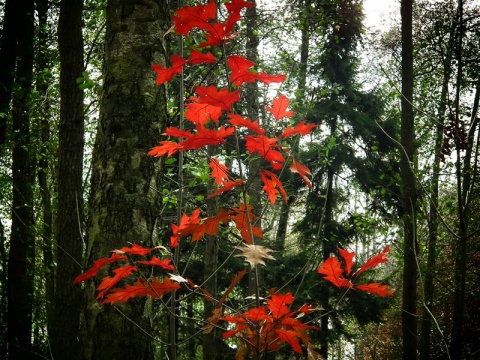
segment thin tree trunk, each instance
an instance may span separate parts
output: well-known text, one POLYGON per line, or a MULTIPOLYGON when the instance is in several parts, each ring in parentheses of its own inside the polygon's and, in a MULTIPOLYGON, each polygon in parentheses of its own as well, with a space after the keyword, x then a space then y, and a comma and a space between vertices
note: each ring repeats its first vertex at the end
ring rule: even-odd
POLYGON ((17 56, 17 44, 20 31, 19 21, 24 15, 25 9, 24 2, 17 0, 6 0, 5 3, 3 23, 0 47, 0 155, 2 154, 4 145, 6 140, 7 122, 14 78, 16 60, 17 56))
POLYGON ((412 26, 412 14, 413 0, 401 0, 402 33, 402 93, 401 104, 402 108, 401 115, 401 155, 400 170, 403 191, 402 196, 403 218, 404 242, 403 246, 404 254, 403 277, 402 320, 403 348, 403 360, 413 360, 417 358, 417 311, 416 307, 417 289, 417 264, 416 211, 417 205, 415 180, 413 169, 415 150, 414 116, 412 103, 413 99, 413 49, 412 26))
POLYGON ((33 191, 34 175, 30 129, 30 122, 29 113, 30 109, 29 98, 31 92, 33 71, 34 0, 24 1, 25 14, 19 19, 21 31, 18 38, 18 60, 16 74, 16 81, 19 86, 19 90, 13 98, 12 119, 13 123, 14 143, 12 158, 13 193, 12 208, 12 220, 8 269, 8 302, 7 325, 8 359, 21 359, 32 358, 31 345, 33 290, 34 256, 35 238, 33 234, 33 191))
POLYGON ((0 262, 1 266, 0 277, 0 358, 5 359, 7 358, 7 344, 6 340, 7 326, 6 320, 7 316, 7 282, 8 256, 6 246, 6 241, 4 225, 0 219, 0 262))
POLYGON ((44 268, 45 278, 45 290, 47 333, 51 335, 54 309, 54 263, 52 237, 53 233, 53 214, 52 209, 51 194, 49 186, 49 164, 51 157, 50 150, 50 119, 52 115, 49 94, 49 86, 52 80, 49 71, 51 65, 48 53, 48 43, 49 29, 47 20, 49 5, 48 0, 38 0, 36 5, 38 16, 38 41, 41 47, 37 53, 36 65, 37 69, 37 91, 41 98, 41 106, 39 110, 41 118, 38 125, 38 132, 40 137, 40 141, 38 155, 38 167, 37 176, 41 200, 42 216, 42 220, 43 226, 41 230, 44 268))
POLYGON ((80 355, 78 338, 79 324, 79 311, 81 300, 81 290, 78 285, 74 285, 72 280, 81 273, 83 241, 82 237, 83 215, 83 183, 82 179, 83 169, 84 134, 83 91, 78 87, 77 79, 82 76, 83 68, 83 47, 82 22, 83 0, 62 0, 60 4, 60 14, 58 28, 58 38, 60 58, 60 114, 58 160, 57 176, 58 192, 58 201, 55 228, 55 237, 58 247, 56 259, 57 266, 56 270, 54 302, 55 303, 52 335, 50 341, 53 358, 62 358, 77 359, 80 355))
MULTIPOLYGON (((166 63, 166 54, 163 34, 168 30, 168 8, 164 3, 153 0, 134 1, 108 0, 107 5, 107 16, 103 95, 101 100, 99 124, 93 155, 91 190, 89 202, 89 217, 87 251, 88 265, 92 264, 96 259, 108 256, 112 250, 134 242, 148 246, 157 245, 161 239, 157 239, 157 221, 160 210, 158 184, 161 163, 145 155, 157 143, 166 121, 166 103, 164 86, 155 86, 155 75, 150 68, 151 64, 166 63)), ((87 283, 85 313, 85 340, 82 346, 86 359, 102 360, 107 359, 126 360, 135 359, 144 360, 153 358, 153 344, 150 313, 144 299, 135 299, 126 303, 113 306, 100 306, 95 298, 94 288, 107 273, 106 268, 96 280, 95 284, 87 283)))
POLYGON ((449 33, 449 40, 447 44, 447 51, 443 57, 443 76, 437 120, 435 129, 434 162, 432 168, 432 172, 430 200, 428 220, 428 235, 427 264, 425 272, 424 289, 424 310, 422 314, 422 321, 420 331, 419 360, 430 360, 431 337, 432 325, 432 308, 434 300, 435 289, 434 284, 434 274, 436 267, 436 246, 438 235, 439 220, 438 219, 440 167, 442 156, 442 147, 444 135, 443 131, 445 123, 449 85, 452 74, 452 59, 454 44, 456 25, 454 21, 449 33))

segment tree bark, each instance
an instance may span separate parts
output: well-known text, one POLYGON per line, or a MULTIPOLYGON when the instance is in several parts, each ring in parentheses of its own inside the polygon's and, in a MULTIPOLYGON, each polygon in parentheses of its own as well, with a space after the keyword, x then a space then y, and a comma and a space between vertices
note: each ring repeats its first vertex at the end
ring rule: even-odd
POLYGON ((76 80, 81 77, 84 69, 83 60, 83 46, 82 23, 83 0, 62 0, 60 4, 60 12, 58 28, 58 39, 60 59, 60 113, 58 159, 57 172, 58 196, 57 214, 55 225, 55 236, 58 247, 56 259, 57 266, 55 279, 54 310, 53 328, 50 341, 53 358, 75 359, 79 358, 80 352, 78 339, 79 323, 79 310, 81 303, 81 288, 73 283, 73 279, 81 273, 83 246, 82 230, 83 226, 83 176, 84 126, 83 93, 76 80))
MULTIPOLYGON (((107 15, 103 94, 100 106, 100 115, 97 136, 93 154, 91 190, 89 201, 89 216, 87 250, 88 265, 92 264, 96 259, 109 256, 110 251, 134 242, 147 246, 158 245, 156 221, 160 212, 158 200, 159 162, 146 156, 147 151, 158 142, 167 118, 165 108, 166 102, 164 86, 155 86, 155 75, 149 65, 156 63, 166 64, 166 54, 163 35, 168 30, 168 8, 162 1, 150 0, 135 1, 109 0, 107 4, 107 15)), ((149 314, 145 300, 138 299, 114 306, 100 306, 95 298, 94 288, 99 282, 99 278, 107 275, 107 269, 101 273, 95 284, 87 283, 85 317, 85 339, 82 345, 85 359, 108 360, 153 359, 153 347, 149 314)))
POLYGON ((23 3, 24 13, 19 20, 20 31, 18 38, 18 61, 15 75, 19 90, 14 94, 12 112, 12 123, 14 138, 12 157, 13 198, 12 203, 12 220, 8 266, 8 282, 7 286, 8 298, 7 329, 8 353, 8 359, 21 359, 32 358, 31 347, 32 309, 35 238, 33 234, 33 189, 34 175, 32 149, 30 142, 30 120, 29 116, 30 106, 29 98, 32 86, 33 67, 34 1, 30 0, 23 3))
POLYGON ((412 103, 413 99, 413 48, 412 25, 412 16, 413 0, 401 0, 402 34, 402 87, 401 110, 401 153, 400 171, 403 191, 402 197, 404 241, 403 248, 404 253, 403 276, 402 319, 403 349, 403 360, 417 360, 417 311, 416 307, 417 289, 417 257, 416 218, 417 200, 415 178, 413 171, 413 165, 415 153, 415 147, 414 116, 412 103))
POLYGON ((14 79, 15 67, 17 55, 17 47, 18 37, 21 29, 19 25, 19 21, 24 15, 25 10, 24 1, 14 0, 5 0, 3 24, 0 48, 0 156, 2 153, 2 148, 6 141, 7 121, 14 79))

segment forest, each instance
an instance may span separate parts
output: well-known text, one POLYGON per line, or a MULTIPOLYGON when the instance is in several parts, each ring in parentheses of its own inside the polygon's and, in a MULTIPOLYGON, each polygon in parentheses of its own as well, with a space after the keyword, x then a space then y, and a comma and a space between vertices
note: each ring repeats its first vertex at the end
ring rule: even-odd
POLYGON ((480 0, 398 0, 377 30, 367 27, 363 0, 0 0, 0 359, 111 360, 243 359, 376 360, 480 360, 480 224, 475 207, 480 205, 480 0))

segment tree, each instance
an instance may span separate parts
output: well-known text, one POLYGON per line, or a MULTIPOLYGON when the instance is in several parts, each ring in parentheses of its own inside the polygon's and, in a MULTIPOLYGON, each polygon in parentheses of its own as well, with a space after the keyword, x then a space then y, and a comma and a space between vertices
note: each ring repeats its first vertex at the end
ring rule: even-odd
POLYGON ((413 103, 413 52, 412 19, 413 0, 402 0, 401 5, 402 31, 402 69, 401 114, 400 154, 401 158, 400 165, 400 170, 402 185, 403 236, 403 293, 402 312, 403 356, 404 360, 417 358, 417 319, 416 312, 417 290, 417 242, 416 231, 417 201, 415 177, 413 167, 415 156, 415 137, 413 103))
POLYGON ((83 174, 84 128, 83 91, 79 86, 77 79, 81 78, 84 70, 82 24, 83 0, 67 0, 61 2, 58 29, 58 41, 60 60, 60 112, 57 181, 58 200, 56 217, 55 236, 57 246, 56 257, 56 269, 54 299, 54 311, 51 332, 51 347, 52 355, 56 358, 76 358, 80 356, 80 349, 78 340, 79 322, 80 318, 78 310, 81 303, 81 290, 72 284, 71 279, 76 277, 81 271, 83 230, 83 174))
MULTIPOLYGON (((87 260, 90 265, 95 259, 105 256, 112 249, 124 246, 129 242, 137 242, 149 245, 157 245, 157 219, 159 212, 158 184, 159 168, 144 152, 155 144, 166 121, 165 108, 165 91, 163 86, 156 87, 150 65, 159 62, 165 64, 165 48, 162 39, 167 27, 168 6, 153 0, 128 2, 117 0, 109 0, 107 4, 106 15, 107 19, 105 53, 103 93, 100 106, 100 116, 93 156, 92 174, 87 235, 87 260)), ((85 334, 82 346, 86 359, 150 359, 153 355, 152 339, 149 335, 151 328, 148 309, 143 301, 136 301, 134 305, 97 308, 91 286, 86 289, 85 334)))
POLYGON ((32 307, 35 243, 33 231, 34 220, 33 210, 34 157, 30 131, 30 98, 32 86, 33 67, 34 11, 34 0, 29 0, 22 5, 23 12, 20 18, 18 38, 18 60, 16 66, 15 78, 18 88, 13 96, 12 117, 13 142, 12 163, 13 188, 12 219, 8 265, 8 277, 7 292, 8 298, 7 327, 8 359, 22 359, 31 356, 32 307))

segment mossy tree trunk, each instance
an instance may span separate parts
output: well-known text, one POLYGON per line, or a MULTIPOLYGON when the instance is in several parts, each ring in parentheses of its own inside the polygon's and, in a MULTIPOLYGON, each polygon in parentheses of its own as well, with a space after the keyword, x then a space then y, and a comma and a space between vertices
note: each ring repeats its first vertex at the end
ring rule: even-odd
MULTIPOLYGON (((103 94, 100 106, 100 116, 93 156, 91 191, 89 202, 89 211, 87 253, 87 265, 91 265, 96 259, 110 255, 110 251, 133 242, 147 246, 160 244, 156 231, 159 212, 158 200, 159 162, 145 155, 151 147, 157 144, 166 120, 164 86, 155 86, 155 74, 150 68, 150 64, 159 63, 165 65, 166 58, 163 34, 168 30, 168 8, 163 1, 147 0, 138 1, 108 0, 107 5, 107 17, 103 94)), ((144 300, 138 299, 124 304, 100 306, 95 298, 94 287, 107 272, 103 272, 96 280, 96 284, 89 283, 86 290, 85 339, 83 346, 85 358, 98 360, 107 359, 153 359, 153 344, 148 306, 144 300)))

